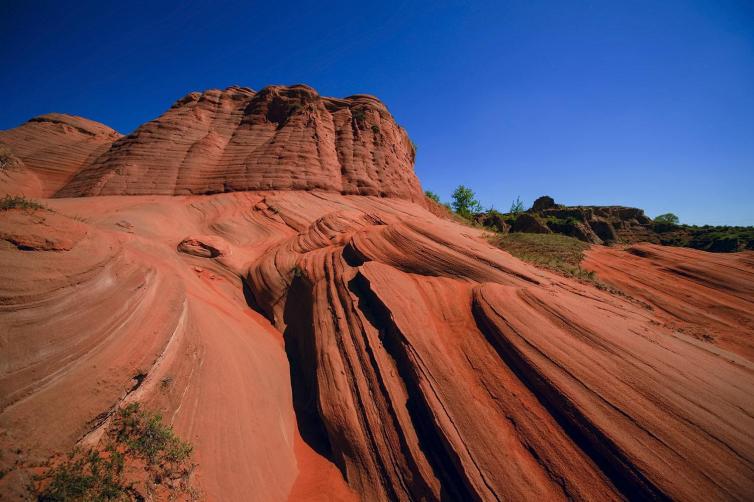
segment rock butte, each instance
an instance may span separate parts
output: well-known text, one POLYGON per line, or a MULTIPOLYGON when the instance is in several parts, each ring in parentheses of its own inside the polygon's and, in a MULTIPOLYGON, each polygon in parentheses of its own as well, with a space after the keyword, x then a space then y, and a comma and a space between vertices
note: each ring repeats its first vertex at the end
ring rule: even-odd
POLYGON ((11 209, 0 214, 0 449, 0 493, 4 499, 23 495, 37 464, 97 436, 115 407, 135 399, 158 411, 195 447, 196 483, 208 500, 493 500, 746 499, 754 490, 754 252, 718 255, 641 243, 627 248, 593 246, 584 264, 626 295, 618 295, 538 269, 488 245, 482 231, 437 217, 422 199, 408 139, 375 98, 323 99, 307 86, 252 91, 239 88, 188 95, 163 116, 124 138, 110 138, 93 158, 71 153, 72 145, 44 128, 38 135, 4 131, 3 139, 50 193, 66 172, 71 179, 56 194, 106 196, 45 199, 51 211, 11 209), (353 107, 365 106, 363 128, 353 107), (291 103, 306 103, 294 112, 284 112, 291 103), (38 159, 59 159, 55 169, 38 159))

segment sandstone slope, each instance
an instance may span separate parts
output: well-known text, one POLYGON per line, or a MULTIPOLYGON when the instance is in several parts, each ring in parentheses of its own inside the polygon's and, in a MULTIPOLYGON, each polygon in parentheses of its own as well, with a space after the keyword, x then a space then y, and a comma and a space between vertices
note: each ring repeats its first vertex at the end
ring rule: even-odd
MULTIPOLYGON (((751 352, 722 338, 699 339, 669 325, 665 312, 529 266, 488 245, 479 231, 441 220, 409 201, 318 192, 285 191, 174 197, 101 197, 46 201, 55 212, 11 210, 0 219, 0 321, 2 332, 0 438, 4 494, 22 490, 36 464, 97 434, 116 405, 135 399, 161 411, 196 448, 196 482, 207 499, 302 500, 361 499, 439 500, 675 498, 681 500, 744 498, 754 490, 754 369, 751 352)), ((751 274, 751 260, 729 255, 697 260, 697 275, 707 274, 708 301, 730 307, 732 300, 722 294, 733 284, 740 309, 754 304, 745 274, 751 274)), ((665 310, 695 309, 692 298, 664 296, 665 310)), ((675 289, 696 288, 699 281, 689 274, 675 274, 675 289)), ((655 265, 641 278, 625 278, 624 286, 665 277, 655 265)), ((679 266, 680 256, 663 255, 663 267, 679 266)), ((751 335, 750 325, 740 324, 740 339, 751 335)), ((615 260, 594 254, 593 266, 615 260)), ((686 250, 691 259, 708 255, 686 250)))
POLYGON ((79 169, 88 164, 109 148, 112 143, 122 136, 119 133, 100 123, 79 117, 57 113, 50 113, 33 118, 16 128, 0 132, 0 141, 9 147, 13 155, 23 161, 23 166, 11 171, 0 170, 0 190, 4 193, 23 193, 28 196, 39 197, 49 197, 62 188, 79 169))

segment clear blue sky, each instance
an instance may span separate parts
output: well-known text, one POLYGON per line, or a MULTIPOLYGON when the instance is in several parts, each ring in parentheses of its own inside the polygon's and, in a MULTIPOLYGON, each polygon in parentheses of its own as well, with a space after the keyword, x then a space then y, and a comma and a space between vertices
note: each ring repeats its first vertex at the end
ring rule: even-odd
POLYGON ((518 194, 528 206, 541 193, 567 204, 621 204, 642 207, 652 216, 672 210, 683 222, 701 224, 754 224, 754 2, 747 0, 550 1, 446 2, 207 2, 33 2, 0 0, 0 91, 3 103, 0 113, 0 129, 13 127, 33 116, 52 111, 83 115, 125 132, 160 114, 182 95, 195 90, 239 84, 258 89, 269 84, 309 83, 325 95, 375 94, 383 100, 419 146, 416 170, 423 186, 448 199, 454 187, 463 183, 475 189, 484 205, 506 210, 518 194))

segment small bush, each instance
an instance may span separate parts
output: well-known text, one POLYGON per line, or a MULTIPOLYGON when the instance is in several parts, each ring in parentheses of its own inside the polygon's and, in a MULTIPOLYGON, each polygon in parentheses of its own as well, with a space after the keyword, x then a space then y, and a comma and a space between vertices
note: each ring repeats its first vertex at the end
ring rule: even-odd
POLYGON ((95 450, 88 450, 82 454, 78 449, 69 454, 67 461, 55 468, 49 475, 49 483, 46 487, 38 496, 38 500, 43 502, 78 500, 130 500, 129 494, 133 486, 123 480, 124 463, 124 456, 111 446, 106 452, 104 456, 95 450))
POLYGON ((352 112, 352 116, 354 121, 359 122, 363 122, 366 118, 366 113, 364 109, 363 108, 359 108, 357 109, 353 109, 352 112))
POLYGON ((516 200, 513 201, 511 205, 509 213, 512 214, 518 214, 524 212, 524 206, 522 201, 521 201, 520 197, 517 196, 516 200))
POLYGON ((440 200, 439 196, 435 193, 431 191, 427 190, 426 192, 425 190, 425 196, 430 199, 438 203, 441 203, 440 200))
POLYGON ((373 125, 372 124, 371 129, 374 134, 379 134, 380 132, 380 130, 378 126, 377 125, 373 125))
POLYGON ((31 210, 46 209, 46 206, 40 203, 22 196, 7 195, 2 199, 0 201, 0 211, 3 211, 17 208, 31 210))
POLYGON ((132 403, 118 411, 114 423, 114 431, 116 435, 116 442, 126 445, 128 452, 140 458, 146 459, 148 464, 161 465, 168 463, 179 463, 187 459, 191 453, 192 449, 191 445, 179 439, 174 433, 171 427, 162 424, 162 419, 160 415, 147 413, 141 410, 138 403, 132 403))
POLYGON ((454 211, 461 216, 465 218, 470 219, 474 214, 482 212, 483 209, 481 203, 476 198, 474 191, 463 185, 459 185, 453 193, 452 196, 453 200, 452 205, 454 211))
POLYGON ((679 217, 672 213, 667 213, 658 216, 654 218, 654 222, 659 224, 674 225, 679 225, 679 217))
POLYGON ((173 495, 177 492, 190 494, 194 491, 188 486, 188 477, 195 466, 189 462, 193 447, 176 436, 171 427, 163 424, 160 415, 144 411, 137 402, 117 410, 107 431, 104 449, 73 450, 65 461, 51 468, 37 479, 39 483, 38 501, 94 500, 143 500, 143 493, 136 488, 139 482, 145 483, 147 492, 152 492, 157 485, 161 485, 173 495), (133 469, 136 465, 144 468, 133 469))

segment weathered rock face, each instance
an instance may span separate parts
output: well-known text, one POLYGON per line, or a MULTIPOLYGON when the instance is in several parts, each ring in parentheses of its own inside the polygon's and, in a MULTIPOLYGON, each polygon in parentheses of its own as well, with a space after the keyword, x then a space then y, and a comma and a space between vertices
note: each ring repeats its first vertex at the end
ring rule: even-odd
POLYGON ((513 232, 536 233, 544 234, 553 233, 544 222, 538 218, 527 213, 523 213, 518 215, 510 230, 513 232))
POLYGON ((20 158, 15 155, 10 147, 4 143, 0 143, 0 195, 25 195, 31 197, 38 197, 42 195, 42 186, 38 176, 29 169, 20 158))
POLYGON ((558 205, 550 196, 544 196, 537 199, 525 218, 526 225, 518 225, 522 230, 516 230, 517 225, 513 225, 512 231, 532 232, 533 225, 529 222, 533 216, 538 218, 541 223, 554 232, 575 237, 581 240, 597 244, 619 242, 638 242, 643 241, 658 242, 651 226, 652 222, 641 209, 619 206, 568 206, 558 205))
POLYGON ((419 202, 423 200, 423 193, 413 170, 414 150, 406 132, 397 125, 384 105, 374 97, 362 95, 341 99, 321 97, 310 87, 299 85, 290 87, 270 86, 258 92, 238 87, 189 94, 174 104, 170 110, 114 144, 109 150, 85 168, 57 194, 61 197, 93 195, 158 194, 172 195, 272 189, 319 190, 352 194, 396 197, 419 202))
POLYGON ((27 172, 22 175, 16 171, 14 180, 4 183, 0 187, 6 193, 23 193, 28 196, 47 197, 55 193, 79 170, 90 163, 109 148, 112 143, 122 136, 119 133, 97 122, 74 116, 56 113, 50 113, 32 119, 16 128, 0 132, 0 141, 8 145, 15 156, 22 160, 27 172), (30 180, 31 176, 37 180, 30 180))
POLYGON ((540 270, 488 245, 482 231, 442 220, 406 200, 295 191, 169 197, 147 196, 49 199, 51 212, 14 210, 0 218, 0 471, 0 498, 19 499, 39 463, 96 435, 116 407, 134 401, 161 412, 195 448, 198 487, 209 500, 355 500, 496 500, 745 499, 754 489, 754 372, 754 314, 754 262, 751 254, 715 255, 646 245, 627 251, 601 248, 589 257, 589 267, 639 299, 634 300, 540 270), (136 371, 144 380, 135 388, 136 371))

